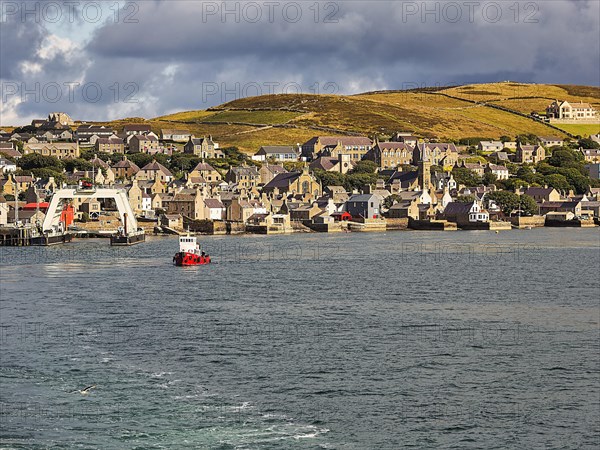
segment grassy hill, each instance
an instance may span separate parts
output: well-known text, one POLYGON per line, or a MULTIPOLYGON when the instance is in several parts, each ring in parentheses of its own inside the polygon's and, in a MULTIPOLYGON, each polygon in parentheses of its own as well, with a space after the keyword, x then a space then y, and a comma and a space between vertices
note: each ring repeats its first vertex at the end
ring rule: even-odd
MULTIPOLYGON (((398 131, 411 131, 422 137, 446 140, 474 137, 498 138, 504 134, 513 137, 519 134, 556 135, 567 136, 559 131, 520 115, 486 106, 496 105, 522 113, 541 112, 554 98, 588 102, 600 109, 600 89, 595 87, 566 85, 562 86, 513 83, 482 84, 416 91, 390 91, 367 93, 352 96, 295 94, 252 97, 235 100, 209 110, 175 114, 158 118, 162 122, 185 126, 198 134, 211 134, 224 145, 235 145, 246 152, 254 152, 262 144, 293 144, 318 134, 361 134, 386 136, 398 131)), ((586 135, 600 132, 600 125, 559 125, 562 129, 576 135, 586 135)))
MULTIPOLYGON (((498 138, 504 135, 514 137, 519 134, 553 135, 565 137, 565 134, 544 124, 511 112, 490 107, 494 105, 527 115, 533 111, 540 112, 554 99, 589 102, 600 110, 600 88, 585 86, 526 84, 507 82, 410 91, 389 91, 366 93, 351 96, 294 94, 242 98, 207 110, 187 111, 146 120, 138 118, 108 122, 119 130, 127 122, 147 122, 158 134, 162 128, 185 128, 199 136, 210 135, 223 146, 236 146, 247 152, 254 152, 263 144, 293 144, 302 142, 315 135, 342 135, 355 134, 388 136, 397 131, 409 131, 425 138, 435 138, 443 141, 464 138, 498 138)), ((575 135, 587 135, 600 132, 600 125, 558 125, 562 129, 575 135)))

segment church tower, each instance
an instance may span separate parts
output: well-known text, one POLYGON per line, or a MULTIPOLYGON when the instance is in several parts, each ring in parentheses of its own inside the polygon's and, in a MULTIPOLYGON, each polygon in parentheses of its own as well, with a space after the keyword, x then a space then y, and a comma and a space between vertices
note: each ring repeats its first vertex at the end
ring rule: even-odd
POLYGON ((431 162, 429 152, 425 143, 422 143, 423 147, 418 164, 418 177, 420 189, 424 191, 429 191, 432 186, 431 181, 431 162))

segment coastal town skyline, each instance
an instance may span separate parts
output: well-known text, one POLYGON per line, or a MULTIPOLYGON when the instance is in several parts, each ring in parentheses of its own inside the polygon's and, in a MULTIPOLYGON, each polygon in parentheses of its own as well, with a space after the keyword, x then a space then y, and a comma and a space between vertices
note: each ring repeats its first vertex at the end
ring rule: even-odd
POLYGON ((0 448, 270 450, 343 449, 347 450, 454 449, 581 449, 598 448, 600 391, 598 348, 600 321, 600 0, 286 1, 119 0, 111 1, 0 0, 0 448))

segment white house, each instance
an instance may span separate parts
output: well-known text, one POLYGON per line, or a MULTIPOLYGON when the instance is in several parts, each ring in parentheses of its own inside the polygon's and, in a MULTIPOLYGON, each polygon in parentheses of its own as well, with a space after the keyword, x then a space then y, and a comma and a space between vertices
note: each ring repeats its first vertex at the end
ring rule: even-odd
POLYGON ((16 171, 17 167, 16 164, 4 158, 0 158, 0 173, 7 173, 16 171))
POLYGON ((277 145, 275 146, 263 146, 258 150, 256 154, 252 156, 252 160, 259 161, 266 161, 272 158, 278 161, 297 161, 299 157, 300 152, 292 146, 281 146, 277 145))
POLYGON ((508 168, 502 165, 498 165, 489 163, 483 172, 487 173, 491 173, 496 176, 496 179, 501 180, 505 180, 509 178, 509 172, 508 168))
POLYGON ((504 144, 500 141, 481 141, 478 146, 478 150, 485 152, 491 152, 500 151, 504 149, 504 144))
POLYGON ((226 208, 220 200, 216 199, 206 198, 208 199, 204 199, 205 210, 206 214, 205 215, 208 219, 213 220, 224 220, 226 217, 226 208))
POLYGON ((7 225, 8 221, 8 215, 9 209, 8 204, 3 196, 0 193, 0 226, 4 226, 7 225))

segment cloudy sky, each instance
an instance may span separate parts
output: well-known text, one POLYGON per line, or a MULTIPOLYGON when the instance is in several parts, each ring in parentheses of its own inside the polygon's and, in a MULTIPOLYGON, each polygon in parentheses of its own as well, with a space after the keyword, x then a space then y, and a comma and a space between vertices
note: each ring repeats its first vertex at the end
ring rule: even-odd
POLYGON ((102 120, 136 116, 152 117, 182 110, 201 109, 248 95, 289 92, 356 93, 372 90, 510 80, 526 82, 600 85, 600 0, 500 1, 413 2, 409 1, 345 1, 329 2, 301 1, 229 2, 156 0, 109 2, 66 1, 16 2, 2 0, 0 23, 0 79, 2 86, 0 125, 19 125, 54 111, 64 111, 81 120, 102 120))

